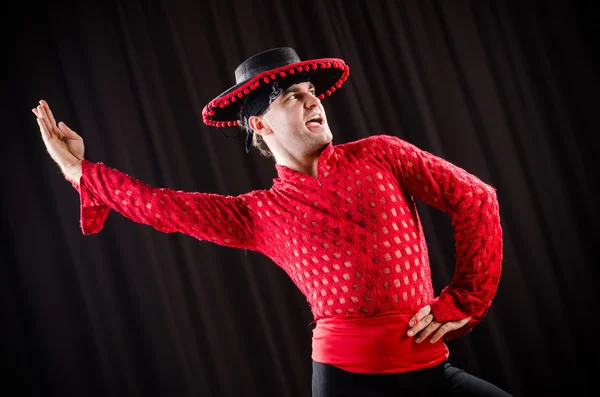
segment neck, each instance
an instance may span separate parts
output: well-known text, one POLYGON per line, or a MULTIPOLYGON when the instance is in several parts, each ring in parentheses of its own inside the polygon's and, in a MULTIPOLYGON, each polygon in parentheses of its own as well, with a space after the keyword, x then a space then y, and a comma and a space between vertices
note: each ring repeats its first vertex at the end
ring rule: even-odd
POLYGON ((300 155, 295 155, 289 152, 283 153, 273 153, 277 163, 290 169, 300 173, 314 177, 318 176, 318 158, 327 146, 326 144, 317 151, 313 153, 300 155))

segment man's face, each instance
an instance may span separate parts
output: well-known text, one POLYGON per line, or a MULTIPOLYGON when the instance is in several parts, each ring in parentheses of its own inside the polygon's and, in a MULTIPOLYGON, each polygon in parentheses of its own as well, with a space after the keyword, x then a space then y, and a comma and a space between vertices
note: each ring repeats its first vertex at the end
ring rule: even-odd
POLYGON ((311 154, 320 149, 332 140, 332 134, 327 123, 325 112, 320 100, 315 95, 314 86, 309 82, 303 82, 291 86, 269 105, 268 111, 262 116, 262 120, 267 129, 269 137, 269 146, 276 145, 282 150, 299 155, 311 154))

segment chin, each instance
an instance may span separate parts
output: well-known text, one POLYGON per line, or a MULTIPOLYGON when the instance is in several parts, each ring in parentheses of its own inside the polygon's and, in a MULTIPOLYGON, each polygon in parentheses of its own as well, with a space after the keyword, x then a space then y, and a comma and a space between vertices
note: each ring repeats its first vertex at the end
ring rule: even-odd
POLYGON ((332 141, 333 135, 327 125, 326 127, 318 131, 306 130, 302 135, 301 139, 304 143, 303 144, 316 150, 320 149, 325 145, 332 141))
POLYGON ((329 130, 328 126, 324 132, 324 136, 327 143, 333 140, 333 135, 330 129, 329 130))
POLYGON ((313 131, 309 130, 307 131, 309 135, 320 138, 325 138, 329 140, 333 139, 332 138, 332 133, 328 126, 329 125, 326 125, 318 131, 313 131))

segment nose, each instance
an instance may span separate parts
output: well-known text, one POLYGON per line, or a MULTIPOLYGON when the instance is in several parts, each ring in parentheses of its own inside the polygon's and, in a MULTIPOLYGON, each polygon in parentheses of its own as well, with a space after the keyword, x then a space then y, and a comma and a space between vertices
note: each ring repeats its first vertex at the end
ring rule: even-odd
POLYGON ((320 100, 317 96, 308 94, 306 97, 308 99, 306 100, 305 105, 307 108, 311 108, 315 107, 319 105, 321 101, 320 100))

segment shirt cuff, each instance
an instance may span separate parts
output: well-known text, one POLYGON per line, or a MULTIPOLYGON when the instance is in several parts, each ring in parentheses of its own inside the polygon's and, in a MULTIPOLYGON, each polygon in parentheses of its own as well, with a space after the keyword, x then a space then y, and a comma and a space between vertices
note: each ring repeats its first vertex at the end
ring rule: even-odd
POLYGON ((71 182, 74 188, 78 191, 80 198, 80 226, 83 234, 86 235, 94 234, 100 232, 104 225, 110 211, 110 207, 109 207, 95 197, 86 184, 88 171, 93 165, 84 159, 82 162, 82 174, 78 184, 72 181, 71 182))
POLYGON ((435 298, 430 304, 431 310, 434 316, 434 320, 438 322, 458 321, 470 316, 472 318, 462 327, 448 332, 443 336, 446 341, 462 335, 469 333, 475 326, 481 322, 488 312, 489 305, 482 308, 476 309, 474 313, 467 314, 457 306, 449 294, 442 293, 439 297, 435 298))

